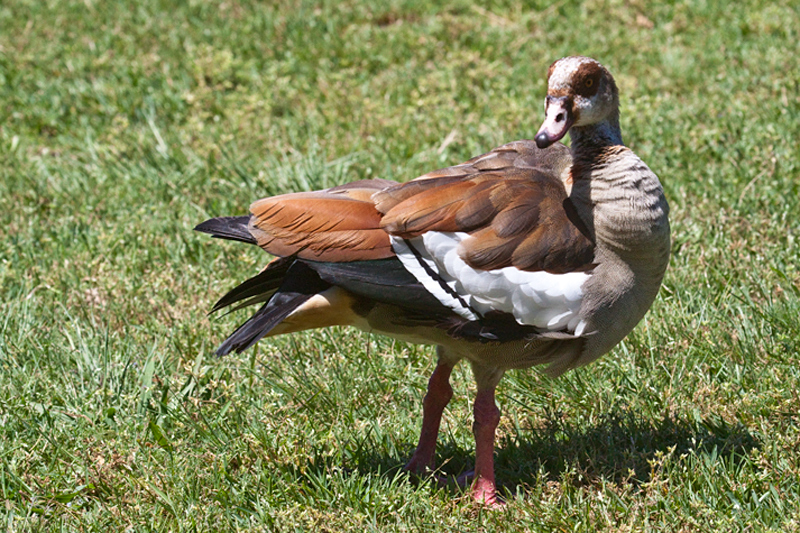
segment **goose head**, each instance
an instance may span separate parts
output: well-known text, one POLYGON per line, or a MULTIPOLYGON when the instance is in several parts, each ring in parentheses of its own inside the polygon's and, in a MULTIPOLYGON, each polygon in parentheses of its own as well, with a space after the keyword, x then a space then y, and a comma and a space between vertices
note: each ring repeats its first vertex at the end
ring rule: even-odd
POLYGON ((615 82, 608 70, 595 60, 587 57, 573 56, 560 59, 551 65, 548 72, 548 91, 545 101, 545 119, 535 138, 538 148, 545 148, 562 139, 568 131, 572 130, 573 143, 579 130, 600 142, 612 144, 623 144, 619 130, 618 115, 619 96, 615 82))

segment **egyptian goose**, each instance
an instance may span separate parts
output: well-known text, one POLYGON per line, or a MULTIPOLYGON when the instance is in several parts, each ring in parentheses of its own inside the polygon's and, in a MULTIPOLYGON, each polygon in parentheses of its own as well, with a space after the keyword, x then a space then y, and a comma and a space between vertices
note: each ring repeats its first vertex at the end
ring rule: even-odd
POLYGON ((668 208, 658 177, 622 142, 618 117, 618 90, 610 73, 594 59, 568 56, 550 65, 544 122, 534 139, 509 143, 457 166, 437 170, 404 184, 378 179, 355 182, 320 191, 294 193, 258 200, 250 206, 251 216, 213 218, 194 228, 217 237, 255 244, 277 257, 260 273, 234 288, 217 302, 212 311, 236 304, 236 308, 261 303, 260 309, 223 342, 216 353, 242 352, 264 337, 335 325, 349 325, 412 342, 437 344, 438 361, 423 402, 423 420, 418 446, 405 468, 423 474, 434 469, 434 452, 442 414, 453 393, 448 379, 456 362, 468 359, 477 383, 473 430, 477 447, 472 493, 475 500, 493 506, 501 503, 496 493, 493 459, 495 432, 501 414, 495 403, 495 388, 506 370, 545 364, 553 376, 595 360, 620 342, 644 316, 657 294, 668 263, 670 247, 668 208), (571 132, 571 149, 556 142, 571 132))

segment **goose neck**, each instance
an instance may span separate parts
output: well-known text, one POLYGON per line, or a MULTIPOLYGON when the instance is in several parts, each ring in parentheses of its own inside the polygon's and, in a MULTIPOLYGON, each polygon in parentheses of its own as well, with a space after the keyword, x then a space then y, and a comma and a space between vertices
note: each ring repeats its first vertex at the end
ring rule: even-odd
POLYGON ((571 141, 571 148, 573 155, 576 159, 583 159, 583 156, 596 153, 609 147, 624 145, 621 134, 618 115, 612 115, 612 116, 600 122, 584 126, 574 126, 570 131, 571 141))

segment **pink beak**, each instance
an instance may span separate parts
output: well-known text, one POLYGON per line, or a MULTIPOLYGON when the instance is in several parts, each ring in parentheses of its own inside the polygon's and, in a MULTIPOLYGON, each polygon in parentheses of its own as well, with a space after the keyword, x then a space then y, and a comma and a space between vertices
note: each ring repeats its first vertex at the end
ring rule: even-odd
POLYGON ((546 101, 546 116, 544 121, 534 139, 537 145, 541 149, 546 148, 564 137, 574 122, 574 118, 571 110, 572 104, 572 99, 565 96, 559 97, 547 96, 546 101))

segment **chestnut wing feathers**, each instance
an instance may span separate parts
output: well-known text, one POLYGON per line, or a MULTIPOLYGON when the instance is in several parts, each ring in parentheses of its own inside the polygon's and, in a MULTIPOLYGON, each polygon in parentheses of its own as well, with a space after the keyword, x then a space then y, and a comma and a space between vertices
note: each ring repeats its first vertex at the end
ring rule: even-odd
POLYGON ((336 262, 383 259, 394 256, 388 234, 379 227, 381 217, 370 198, 376 191, 394 183, 383 180, 365 180, 322 191, 295 193, 261 199, 251 205, 252 218, 250 224, 250 230, 262 248, 276 256, 296 256, 302 259, 336 262))
POLYGON ((508 267, 529 271, 568 272, 590 268, 594 246, 588 233, 573 212, 561 176, 571 163, 568 149, 560 143, 542 151, 532 141, 516 141, 459 165, 435 171, 404 184, 383 180, 365 180, 321 191, 288 194, 260 200, 252 204, 250 230, 260 246, 272 254, 322 262, 342 262, 384 259, 395 256, 390 236, 410 239, 431 231, 468 233, 471 238, 462 242, 463 260, 476 270, 493 270, 508 267))
POLYGON ((493 270, 512 266, 522 270, 561 273, 590 268, 593 259, 594 245, 584 225, 577 215, 567 195, 561 175, 570 163, 568 150, 560 144, 545 150, 538 149, 533 142, 519 141, 504 146, 461 165, 433 172, 411 182, 380 191, 373 196, 378 210, 384 214, 380 226, 392 235, 409 239, 429 231, 470 233, 471 238, 461 243, 463 258, 468 265, 479 270, 493 270))

